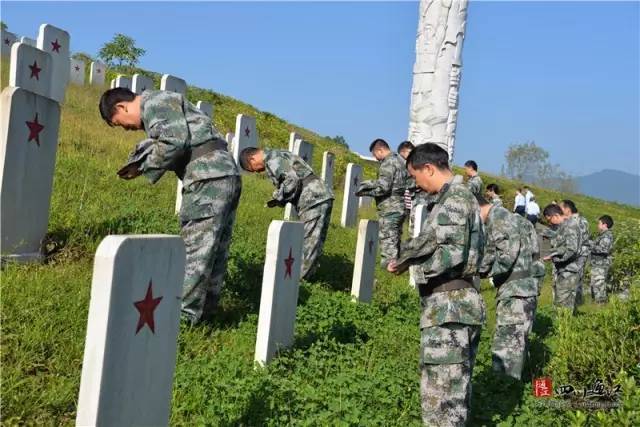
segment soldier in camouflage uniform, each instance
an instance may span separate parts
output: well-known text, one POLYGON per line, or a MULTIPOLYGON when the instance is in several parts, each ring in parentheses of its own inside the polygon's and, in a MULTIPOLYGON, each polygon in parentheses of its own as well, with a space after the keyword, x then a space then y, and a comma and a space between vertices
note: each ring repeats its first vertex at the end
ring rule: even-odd
POLYGON ((379 223, 379 243, 381 254, 381 264, 385 269, 390 260, 397 258, 401 237, 403 223, 405 219, 404 194, 408 179, 407 169, 404 161, 399 155, 392 152, 386 142, 381 139, 376 139, 370 146, 370 150, 374 156, 380 163, 377 180, 371 181, 362 181, 356 191, 356 196, 366 196, 375 197, 379 223))
POLYGON ((288 151, 251 148, 245 148, 240 155, 240 163, 242 168, 249 172, 265 172, 276 188, 272 196, 272 200, 267 202, 267 207, 282 206, 291 203, 296 209, 300 219, 304 224, 303 261, 301 277, 307 279, 314 273, 325 242, 330 222, 334 195, 331 189, 319 178, 315 175, 311 167, 300 157, 288 151))
POLYGON ((583 305, 583 285, 586 269, 591 251, 591 244, 589 226, 588 222, 585 217, 579 214, 577 207, 573 201, 566 199, 561 201, 560 206, 565 216, 573 216, 577 222, 580 228, 582 240, 582 245, 578 262, 581 270, 580 277, 576 292, 576 305, 583 305))
POLYGON ((569 308, 573 314, 576 308, 576 293, 581 274, 579 258, 582 246, 582 234, 577 220, 574 216, 565 217, 559 205, 549 205, 544 208, 543 214, 549 223, 560 226, 551 239, 551 254, 545 257, 544 261, 552 261, 556 269, 556 277, 554 285, 554 305, 569 308))
POLYGON ((213 126, 210 119, 178 93, 162 91, 145 91, 140 96, 124 88, 116 88, 107 91, 102 95, 99 106, 102 117, 109 125, 122 127, 128 130, 144 130, 148 138, 137 145, 128 162, 117 174, 124 179, 132 179, 143 174, 153 183, 157 182, 167 170, 173 171, 183 182, 182 203, 180 212, 181 230, 186 250, 185 281, 183 286, 182 307, 183 318, 194 325, 212 314, 216 307, 223 284, 234 222, 241 191, 241 183, 238 169, 227 149, 227 145, 222 136, 213 126))
POLYGON ((480 208, 480 214, 484 224, 485 247, 479 270, 482 277, 491 277, 497 289, 496 302, 496 327, 493 339, 492 352, 493 370, 520 380, 527 352, 528 335, 532 328, 537 302, 538 288, 537 281, 532 275, 533 256, 531 250, 531 242, 530 229, 523 227, 513 214, 503 207, 492 205, 482 197, 478 197, 480 208))
POLYGON ((482 253, 483 239, 481 221, 477 202, 465 184, 452 182, 454 177, 448 165, 448 152, 435 144, 427 143, 414 148, 408 159, 409 171, 415 178, 420 188, 435 196, 434 206, 418 237, 410 239, 403 243, 397 260, 392 260, 387 267, 388 271, 399 274, 412 265, 416 267, 414 277, 421 296, 421 400, 423 423, 430 426, 462 426, 468 420, 471 394, 471 378, 480 338, 481 327, 485 320, 485 305, 481 295, 473 284, 472 277, 476 274, 482 253))
POLYGON ((517 214, 513 213, 514 216, 520 228, 520 230, 528 240, 524 245, 529 248, 532 256, 532 261, 531 276, 535 279, 538 291, 536 296, 540 296, 544 279, 546 272, 545 266, 540 257, 541 250, 540 245, 540 239, 534 225, 528 220, 517 214))
POLYGON ((592 299, 597 303, 605 303, 607 300, 607 289, 606 282, 611 264, 611 255, 614 240, 611 229, 613 226, 613 220, 609 215, 605 215, 599 218, 598 225, 599 234, 596 238, 591 248, 591 291, 592 299))
POLYGON ((494 183, 492 183, 487 185, 485 193, 486 194, 486 198, 492 205, 499 206, 503 206, 503 204, 499 194, 500 190, 498 185, 494 183))
POLYGON ((473 160, 468 160, 464 165, 465 172, 468 178, 467 184, 471 192, 476 196, 483 196, 483 183, 481 178, 478 173, 478 168, 477 163, 473 160))

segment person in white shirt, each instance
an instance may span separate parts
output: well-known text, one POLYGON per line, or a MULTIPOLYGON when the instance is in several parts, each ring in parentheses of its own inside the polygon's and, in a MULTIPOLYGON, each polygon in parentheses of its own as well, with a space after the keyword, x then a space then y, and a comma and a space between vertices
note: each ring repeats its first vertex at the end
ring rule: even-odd
POLYGON ((531 223, 535 225, 537 222, 539 218, 540 212, 540 208, 538 204, 536 203, 535 198, 536 197, 532 196, 529 201, 526 205, 526 217, 531 223))
POLYGON ((523 187, 525 191, 524 195, 525 199, 525 206, 529 204, 530 200, 534 197, 534 195, 531 191, 528 186, 523 187))
POLYGON ((522 193, 522 189, 520 188, 519 187, 516 193, 514 205, 514 212, 524 217, 525 215, 525 210, 526 202, 525 197, 522 193))

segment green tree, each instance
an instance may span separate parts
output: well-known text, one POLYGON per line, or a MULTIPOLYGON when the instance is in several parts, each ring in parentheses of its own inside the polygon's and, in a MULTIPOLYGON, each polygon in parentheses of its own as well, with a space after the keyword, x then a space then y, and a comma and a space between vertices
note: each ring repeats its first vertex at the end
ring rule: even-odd
POLYGON ((532 141, 519 144, 513 144, 509 146, 505 155, 506 167, 506 173, 509 177, 520 181, 527 180, 531 180, 536 178, 540 175, 540 171, 546 166, 549 156, 548 152, 542 148, 538 146, 532 141))
POLYGON ((5 23, 3 22, 5 21, 0 21, 0 29, 3 30, 7 30, 8 28, 7 24, 5 23))
POLYGON ((83 52, 75 52, 71 57, 72 59, 79 60, 83 61, 85 64, 89 64, 94 61, 94 58, 88 54, 83 52))
POLYGON ((120 66, 127 65, 128 67, 132 67, 136 66, 139 60, 146 52, 144 49, 135 46, 135 40, 132 38, 118 32, 113 38, 112 41, 105 43, 99 51, 99 56, 106 64, 113 66, 120 66))

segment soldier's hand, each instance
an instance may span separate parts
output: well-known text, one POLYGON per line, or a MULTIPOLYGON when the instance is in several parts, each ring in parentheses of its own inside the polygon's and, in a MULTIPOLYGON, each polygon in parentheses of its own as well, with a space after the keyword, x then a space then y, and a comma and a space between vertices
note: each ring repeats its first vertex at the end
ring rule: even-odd
POLYGON ((120 169, 117 173, 117 174, 121 179, 125 179, 128 180, 133 179, 141 175, 142 172, 139 170, 137 162, 126 166, 120 169))
POLYGON ((387 267, 387 271, 392 273, 397 274, 398 272, 398 266, 396 260, 392 260, 388 263, 387 267))
POLYGON ((551 261, 552 259, 550 255, 548 256, 546 256, 542 258, 545 261, 551 261))
POLYGON ((278 201, 272 199, 268 201, 267 202, 265 206, 271 208, 278 206, 278 201))

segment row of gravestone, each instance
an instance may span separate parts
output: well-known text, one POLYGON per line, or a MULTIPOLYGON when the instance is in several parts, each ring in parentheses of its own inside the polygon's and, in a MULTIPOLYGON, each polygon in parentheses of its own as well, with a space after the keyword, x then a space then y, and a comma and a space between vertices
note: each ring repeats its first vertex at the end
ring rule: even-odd
MULTIPOLYGON (((184 243, 179 236, 156 235, 138 236, 107 236, 97 249, 94 265, 88 320, 76 422, 77 426, 168 425, 176 356, 185 255, 184 243)), ((304 234, 303 223, 273 220, 268 231, 254 358, 259 365, 265 365, 281 351, 293 345, 304 234)), ((351 292, 354 301, 369 302, 373 293, 377 246, 378 222, 361 219, 358 233, 351 292)))

